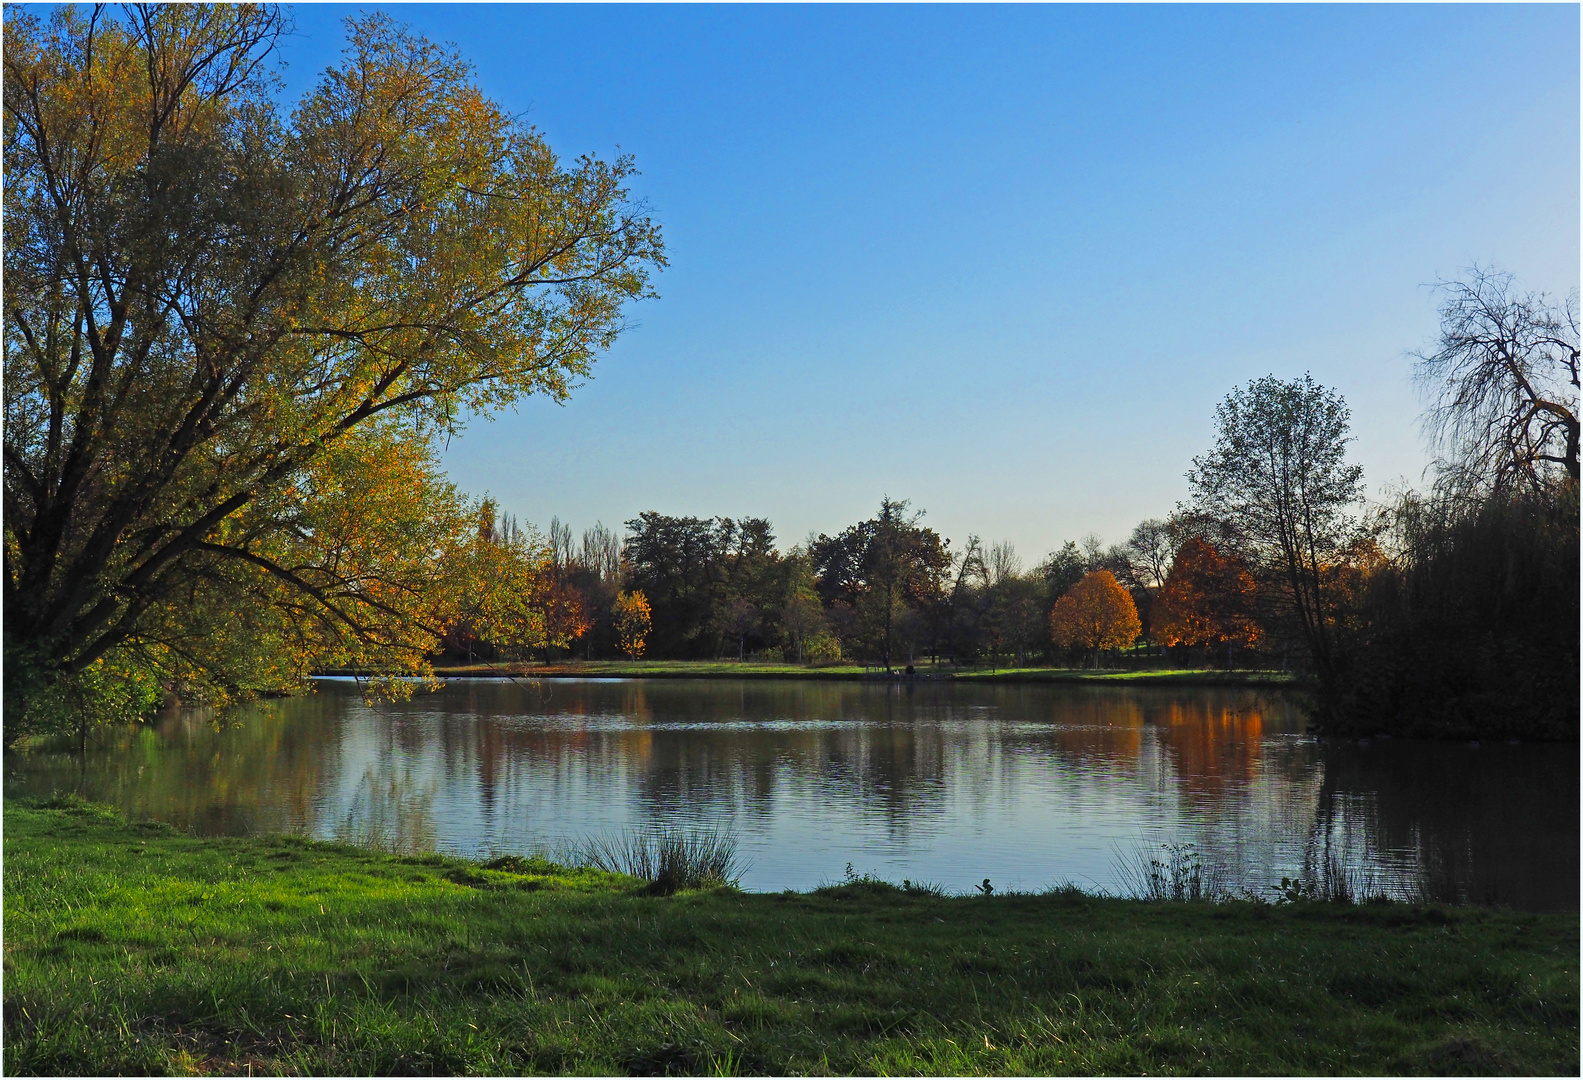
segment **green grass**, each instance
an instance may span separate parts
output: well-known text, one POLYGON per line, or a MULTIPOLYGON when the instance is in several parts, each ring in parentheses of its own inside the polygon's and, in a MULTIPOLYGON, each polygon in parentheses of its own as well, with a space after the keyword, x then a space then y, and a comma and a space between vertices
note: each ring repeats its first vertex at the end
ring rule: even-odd
MULTIPOLYGON (((434 669, 440 678, 508 676, 523 678, 589 677, 594 678, 789 678, 854 680, 874 670, 861 664, 840 664, 816 667, 791 663, 775 663, 693 660, 599 660, 595 661, 565 660, 547 664, 526 662, 479 662, 471 664, 443 664, 434 669)), ((323 674, 356 674, 352 671, 336 669, 323 674)))
POLYGON ((808 894, 745 894, 725 889, 656 895, 631 878, 516 858, 485 865, 437 857, 400 857, 285 838, 201 839, 124 821, 90 805, 32 808, 5 804, 4 1053, 8 1073, 952 1073, 1578 1073, 1578 917, 1385 905, 1170 904, 1094 898, 1070 889, 1037 896, 941 897, 860 880, 808 894))
POLYGON ((1039 668, 1003 668, 996 670, 976 670, 959 673, 955 678, 966 681, 1024 682, 1123 682, 1131 684, 1217 685, 1287 685, 1296 681, 1292 675, 1278 671, 1193 669, 1168 669, 1117 671, 1039 668))
MULTIPOLYGON (((436 675, 442 678, 488 677, 549 678, 578 677, 608 678, 799 679, 857 680, 878 674, 876 667, 850 663, 817 667, 786 663, 684 660, 654 661, 568 661, 543 664, 496 662, 436 667, 436 675)), ((1185 685, 1282 685, 1291 683, 1294 677, 1277 671, 1190 669, 1104 671, 1041 667, 935 667, 923 662, 914 665, 920 675, 946 679, 1022 683, 1115 681, 1185 685)), ((894 668, 899 674, 906 664, 897 664, 894 668)), ((337 670, 326 674, 348 674, 337 670)))

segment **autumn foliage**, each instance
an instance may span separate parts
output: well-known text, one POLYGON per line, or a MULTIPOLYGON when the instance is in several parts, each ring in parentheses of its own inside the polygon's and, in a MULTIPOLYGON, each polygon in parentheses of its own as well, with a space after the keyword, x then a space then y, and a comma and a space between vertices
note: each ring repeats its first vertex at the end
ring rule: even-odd
POLYGON ((496 655, 522 655, 547 646, 565 647, 590 626, 581 594, 555 577, 548 548, 534 532, 508 534, 495 526, 496 504, 486 499, 476 509, 476 532, 451 560, 451 577, 447 589, 434 594, 445 607, 439 622, 445 627, 444 646, 471 654, 475 645, 486 643, 496 655))
POLYGON ((649 602, 642 591, 620 592, 615 603, 614 621, 617 632, 619 648, 635 661, 643 655, 652 622, 649 602))
POLYGON ((1177 552, 1166 579, 1154 603, 1151 615, 1152 637, 1166 645, 1210 646, 1231 643, 1253 645, 1261 634, 1251 612, 1256 583, 1242 562, 1233 556, 1220 554, 1212 544, 1196 536, 1185 541, 1177 552))
POLYGON ((1133 599, 1108 570, 1100 569, 1089 573, 1056 602, 1050 618, 1051 637, 1059 646, 1094 651, 1122 648, 1133 644, 1142 628, 1133 599))
POLYGON ((470 501, 443 479, 434 455, 468 415, 491 414, 535 393, 563 401, 623 329, 625 304, 652 295, 648 277, 665 265, 661 233, 626 191, 631 159, 560 161, 538 132, 484 96, 463 59, 376 14, 348 19, 346 54, 292 107, 277 97, 273 52, 291 25, 277 5, 151 5, 6 12, 4 23, 4 557, 5 739, 51 727, 74 699, 148 700, 147 685, 213 701, 288 688, 313 667, 350 666, 391 675, 422 673, 437 642, 456 628, 515 650, 571 633, 580 622, 548 596, 539 542, 479 538, 470 501))

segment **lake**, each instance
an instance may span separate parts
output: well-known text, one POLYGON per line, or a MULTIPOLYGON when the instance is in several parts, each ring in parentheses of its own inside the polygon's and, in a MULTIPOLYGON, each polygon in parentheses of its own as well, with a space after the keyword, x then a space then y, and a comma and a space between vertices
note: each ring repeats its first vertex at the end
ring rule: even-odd
POLYGON ((738 836, 748 890, 809 889, 853 872, 969 890, 988 877, 998 891, 1074 883, 1088 889, 1125 890, 1128 866, 1168 845, 1189 845, 1224 881, 1257 891, 1336 862, 1356 879, 1401 896, 1429 881, 1437 893, 1537 910, 1576 910, 1579 899, 1579 762, 1577 745, 1317 741, 1305 734, 1301 708, 1279 692, 1216 688, 735 680, 459 680, 409 701, 369 705, 351 681, 320 680, 314 694, 216 713, 186 708, 138 729, 105 733, 87 754, 7 754, 4 790, 11 797, 70 791, 202 834, 292 833, 401 850, 435 850, 471 856, 565 849, 580 840, 659 825, 726 829, 738 836))

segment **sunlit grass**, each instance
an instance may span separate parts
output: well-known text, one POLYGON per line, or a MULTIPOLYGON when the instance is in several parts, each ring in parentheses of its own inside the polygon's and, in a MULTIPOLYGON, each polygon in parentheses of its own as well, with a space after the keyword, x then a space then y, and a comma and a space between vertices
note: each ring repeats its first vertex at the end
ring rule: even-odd
POLYGON ((1062 682, 1115 681, 1146 683, 1169 683, 1187 685, 1218 685, 1281 684, 1293 682, 1293 676, 1283 672, 1258 670, 1174 669, 1100 670, 1086 669, 1025 667, 971 670, 958 673, 955 678, 976 681, 1062 682))
POLYGON ((942 896, 927 885, 909 889, 850 874, 817 893, 764 895, 709 888, 660 896, 637 878, 509 855, 481 864, 436 856, 398 856, 286 838, 198 839, 80 805, 43 809, 5 805, 5 1064, 9 1073, 811 1073, 1569 1073, 1578 1071, 1578 917, 1398 904, 1142 903, 1056 888, 1045 894, 942 896))
MULTIPOLYGON (((871 664, 801 665, 791 663, 684 660, 627 661, 619 660, 585 661, 570 660, 546 664, 497 662, 437 667, 438 677, 511 677, 525 679, 549 677, 634 678, 778 678, 853 680, 883 676, 883 669, 871 664)), ((1293 675, 1276 671, 1187 668, 1165 669, 1093 669, 1038 666, 996 666, 986 662, 964 667, 916 661, 915 673, 922 678, 1008 682, 1077 682, 1100 681, 1154 682, 1195 685, 1283 684, 1293 682, 1293 675)), ((899 677, 906 664, 894 663, 892 674, 899 677)))

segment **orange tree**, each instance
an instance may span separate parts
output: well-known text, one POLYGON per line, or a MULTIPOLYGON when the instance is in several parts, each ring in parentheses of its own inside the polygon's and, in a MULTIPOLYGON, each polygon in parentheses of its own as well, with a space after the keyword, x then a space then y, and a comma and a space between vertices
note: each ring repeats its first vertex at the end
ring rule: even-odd
POLYGON ((1141 624, 1132 597, 1116 580, 1109 570, 1101 569, 1089 573, 1056 602, 1050 617, 1051 637, 1056 644, 1067 649, 1080 648, 1094 655, 1096 667, 1100 650, 1118 649, 1131 645, 1141 632, 1141 624))
POLYGON ((98 692, 80 677, 102 659, 165 683, 178 676, 223 689, 289 680, 314 649, 338 650, 399 669, 415 666, 435 643, 471 509, 441 479, 430 450, 466 420, 539 392, 562 400, 623 327, 625 303, 649 295, 648 276, 665 262, 659 230, 627 195, 630 159, 560 161, 536 131, 483 96, 462 59, 375 14, 349 20, 346 56, 291 110, 278 102, 268 60, 289 24, 276 6, 152 5, 8 12, 4 24, 4 700, 8 733, 39 704, 98 692))
POLYGON ((1252 614, 1256 584, 1240 559, 1219 553, 1210 542, 1194 536, 1181 544, 1151 611, 1152 636, 1162 644, 1212 647, 1237 643, 1253 645, 1261 634, 1252 614))

